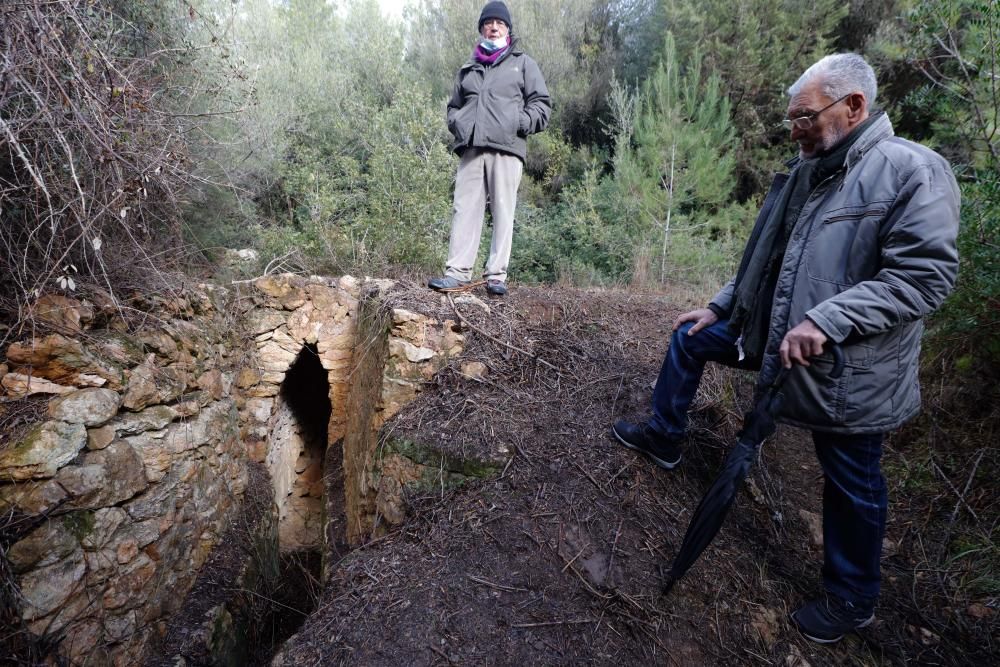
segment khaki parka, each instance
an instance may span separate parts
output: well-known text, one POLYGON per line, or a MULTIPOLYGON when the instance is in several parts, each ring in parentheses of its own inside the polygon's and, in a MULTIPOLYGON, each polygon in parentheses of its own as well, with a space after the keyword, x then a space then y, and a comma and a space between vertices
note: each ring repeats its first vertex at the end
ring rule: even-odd
POLYGON ((551 111, 551 99, 537 63, 522 51, 514 38, 507 52, 489 67, 472 58, 458 70, 452 96, 448 103, 447 112, 448 128, 454 138, 451 149, 460 155, 468 147, 489 148, 515 155, 524 163, 526 156, 526 136, 545 130, 551 111))
MULTIPOLYGON (((794 368, 783 390, 785 400, 779 420, 814 430, 847 433, 876 433, 892 431, 919 412, 918 362, 923 329, 922 318, 936 309, 954 287, 958 266, 957 245, 960 193, 948 162, 930 149, 895 136, 888 117, 883 114, 868 127, 848 152, 842 169, 821 183, 810 195, 793 228, 778 277, 759 382, 765 386, 776 376, 781 365, 778 349, 787 331, 808 317, 833 341, 842 345, 847 366, 840 380, 830 379, 831 358, 828 352, 808 367, 794 368)), ((710 301, 725 317, 732 307, 733 280, 710 301)), ((757 219, 760 226, 788 175, 778 175, 757 219)))

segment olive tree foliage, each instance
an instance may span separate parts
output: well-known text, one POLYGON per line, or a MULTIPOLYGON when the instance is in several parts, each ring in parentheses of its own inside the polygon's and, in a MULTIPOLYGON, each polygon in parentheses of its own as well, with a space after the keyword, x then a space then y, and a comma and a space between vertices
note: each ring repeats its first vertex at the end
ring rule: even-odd
MULTIPOLYGON (((253 204, 227 213, 237 223, 223 233, 213 220, 202 226, 224 244, 254 240, 265 252, 264 261, 291 254, 303 268, 335 272, 377 269, 400 264, 427 266, 440 264, 444 252, 454 160, 448 153, 442 99, 434 100, 429 86, 420 81, 406 61, 402 25, 385 19, 375 0, 356 0, 337 5, 321 0, 291 0, 282 4, 266 0, 242 0, 230 9, 229 38, 245 72, 246 110, 235 122, 220 123, 217 159, 236 186, 236 200, 253 204)), ((226 12, 228 0, 215 0, 218 12, 226 12)))

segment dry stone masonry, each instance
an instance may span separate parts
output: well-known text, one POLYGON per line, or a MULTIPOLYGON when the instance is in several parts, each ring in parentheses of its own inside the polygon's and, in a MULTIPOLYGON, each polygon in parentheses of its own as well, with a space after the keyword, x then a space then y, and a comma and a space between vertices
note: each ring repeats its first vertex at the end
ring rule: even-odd
POLYGON ((96 295, 86 301, 52 294, 39 299, 34 312, 49 332, 10 345, 0 366, 1 411, 21 400, 47 400, 43 419, 0 447, 0 526, 16 537, 5 554, 19 592, 22 632, 54 642, 59 653, 73 664, 138 664, 182 602, 199 569, 230 522, 246 488, 248 461, 263 462, 270 473, 280 549, 319 549, 330 535, 326 528, 337 511, 346 518, 345 540, 355 544, 405 518, 404 486, 419 479, 428 462, 403 446, 379 452, 377 433, 465 344, 457 323, 386 305, 392 282, 282 275, 224 289, 203 284, 181 296, 135 304, 156 317, 137 330, 128 330, 109 296, 96 295), (326 408, 317 434, 313 416, 294 399, 300 364, 315 364, 307 392, 318 392, 326 408))

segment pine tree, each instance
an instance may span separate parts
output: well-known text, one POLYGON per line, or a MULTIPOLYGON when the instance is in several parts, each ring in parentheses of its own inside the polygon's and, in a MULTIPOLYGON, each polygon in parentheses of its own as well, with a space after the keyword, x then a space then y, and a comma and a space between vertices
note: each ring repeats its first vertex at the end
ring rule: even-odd
POLYGON ((654 234, 659 237, 659 280, 665 281, 672 237, 679 235, 686 237, 709 237, 718 230, 713 221, 715 214, 729 202, 734 187, 733 128, 729 120, 730 104, 721 89, 720 79, 713 74, 703 82, 700 59, 695 56, 686 72, 682 70, 672 34, 668 33, 661 61, 645 85, 631 145, 620 146, 615 163, 615 171, 625 202, 631 201, 637 235, 651 240, 654 234))

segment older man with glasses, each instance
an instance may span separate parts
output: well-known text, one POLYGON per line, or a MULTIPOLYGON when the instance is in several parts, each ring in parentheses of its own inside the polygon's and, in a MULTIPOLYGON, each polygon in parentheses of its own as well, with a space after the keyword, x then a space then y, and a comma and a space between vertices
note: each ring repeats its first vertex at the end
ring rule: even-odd
POLYGON ((643 423, 616 422, 611 433, 620 443, 647 456, 667 470, 679 464, 689 409, 707 361, 759 370, 758 387, 768 386, 781 369, 799 365, 786 382, 780 421, 809 429, 823 472, 824 596, 806 603, 791 615, 798 628, 813 641, 828 643, 872 622, 880 587, 880 558, 888 501, 880 464, 884 436, 914 416, 919 410, 918 363, 923 318, 938 307, 954 286, 958 265, 956 243, 959 215, 959 190, 948 163, 931 150, 895 136, 887 114, 872 111, 878 89, 873 69, 857 54, 829 55, 813 65, 790 87, 786 126, 800 151, 788 165, 791 173, 777 175, 764 201, 735 276, 705 307, 679 315, 652 397, 652 416, 643 423), (830 378, 829 342, 841 345, 848 367, 839 379, 830 378))

